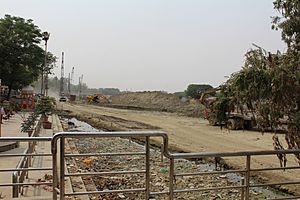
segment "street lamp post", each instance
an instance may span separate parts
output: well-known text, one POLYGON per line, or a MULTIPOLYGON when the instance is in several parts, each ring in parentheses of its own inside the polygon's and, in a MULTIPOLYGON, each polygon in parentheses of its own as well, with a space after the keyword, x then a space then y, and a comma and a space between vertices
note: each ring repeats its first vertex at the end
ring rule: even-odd
POLYGON ((42 69, 42 77, 41 90, 41 94, 46 95, 44 96, 48 96, 48 77, 47 60, 47 41, 49 40, 50 34, 49 32, 43 32, 42 34, 43 38, 41 39, 45 41, 45 50, 44 67, 42 69), (45 89, 44 87, 45 84, 45 89))

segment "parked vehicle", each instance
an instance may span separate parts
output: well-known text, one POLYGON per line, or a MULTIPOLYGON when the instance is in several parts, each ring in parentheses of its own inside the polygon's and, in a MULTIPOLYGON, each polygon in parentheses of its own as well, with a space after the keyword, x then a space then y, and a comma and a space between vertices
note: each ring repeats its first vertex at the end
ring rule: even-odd
POLYGON ((63 96, 59 98, 59 102, 66 102, 67 100, 67 98, 63 96))
POLYGON ((233 112, 228 112, 226 113, 227 117, 227 121, 222 122, 218 122, 218 121, 216 116, 218 111, 214 106, 215 101, 216 102, 217 98, 215 95, 218 90, 220 90, 220 88, 213 88, 207 90, 203 92, 199 100, 205 107, 204 114, 204 118, 208 120, 210 125, 217 126, 215 125, 220 125, 224 124, 227 128, 231 130, 246 129, 250 129, 254 127, 255 125, 255 121, 254 121, 252 113, 248 112, 241 112, 239 108, 235 107, 233 108, 233 112))

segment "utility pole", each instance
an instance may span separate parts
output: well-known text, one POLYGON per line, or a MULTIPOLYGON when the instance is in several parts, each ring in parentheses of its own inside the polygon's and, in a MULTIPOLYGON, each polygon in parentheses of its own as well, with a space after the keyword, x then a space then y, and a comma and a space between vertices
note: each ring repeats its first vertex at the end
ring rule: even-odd
MULTIPOLYGON (((72 67, 71 78, 71 82, 70 80, 71 85, 72 85, 74 78, 74 67, 72 67)), ((71 93, 71 89, 70 87, 70 91, 71 93)))
POLYGON ((80 89, 81 85, 80 87, 80 81, 81 77, 79 77, 78 88, 78 96, 80 100, 80 89))
POLYGON ((64 52, 62 52, 62 59, 61 68, 61 72, 60 87, 60 96, 63 96, 64 94, 63 95, 64 91, 64 79, 63 81, 64 77, 64 52))
POLYGON ((83 78, 83 73, 80 78, 79 76, 79 99, 81 99, 82 88, 83 78))
POLYGON ((70 95, 71 91, 71 77, 69 72, 68 74, 68 95, 70 95))
POLYGON ((71 77, 71 84, 74 78, 74 67, 72 68, 71 77))

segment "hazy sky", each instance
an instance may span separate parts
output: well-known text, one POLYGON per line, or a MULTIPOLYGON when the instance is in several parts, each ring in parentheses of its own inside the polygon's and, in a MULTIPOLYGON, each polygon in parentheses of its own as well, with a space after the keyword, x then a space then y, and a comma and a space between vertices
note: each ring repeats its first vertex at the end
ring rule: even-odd
POLYGON ((0 0, 0 15, 9 14, 31 19, 44 31, 50 31, 49 50, 59 57, 58 67, 55 71, 56 75, 60 77, 61 52, 65 51, 65 76, 69 73, 72 67, 75 66, 75 79, 74 83, 78 84, 78 76, 84 73, 84 82, 91 87, 117 87, 123 90, 162 90, 171 92, 184 90, 191 83, 206 83, 216 86, 225 81, 228 75, 239 70, 243 63, 245 52, 250 49, 252 43, 259 45, 270 51, 286 49, 281 41, 280 32, 271 30, 271 17, 278 14, 273 8, 272 0, 88 0, 28 0, 24 1, 18 0, 0 0))

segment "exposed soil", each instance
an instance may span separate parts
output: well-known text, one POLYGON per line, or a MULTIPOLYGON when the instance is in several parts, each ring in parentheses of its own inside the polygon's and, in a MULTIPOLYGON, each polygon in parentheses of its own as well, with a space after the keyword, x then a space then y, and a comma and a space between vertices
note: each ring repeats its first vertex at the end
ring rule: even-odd
MULTIPOLYGON (((218 127, 209 126, 207 122, 204 120, 188 117, 180 116, 170 113, 144 111, 128 110, 108 108, 90 105, 77 105, 63 104, 63 108, 71 111, 76 115, 86 119, 89 123, 92 122, 97 124, 97 115, 108 116, 124 120, 124 121, 137 122, 139 129, 148 129, 151 127, 159 127, 168 134, 170 143, 169 148, 179 151, 188 152, 229 152, 240 151, 273 150, 272 139, 272 134, 266 132, 263 136, 260 132, 250 131, 232 131, 222 130, 218 127), (141 126, 141 124, 148 124, 145 126, 141 126)), ((273 182, 300 181, 300 174, 295 170, 288 170, 284 171, 269 171, 251 174, 262 182, 273 182)), ((251 158, 251 167, 254 168, 279 167, 279 163, 276 156, 260 156, 251 158)), ((231 167, 237 169, 241 169, 245 168, 245 157, 241 158, 234 158, 226 159, 225 162, 231 167)), ((288 156, 288 162, 287 166, 298 166, 293 156, 288 156)), ((299 193, 300 189, 295 186, 292 185, 283 187, 295 193, 299 193)), ((104 124, 111 125, 112 130, 117 130, 119 122, 103 122, 104 124)), ((121 130, 137 130, 134 126, 123 127, 121 130)), ((151 142, 159 145, 162 141, 158 140, 152 140, 151 142)), ((280 140, 284 140, 283 135, 279 135, 280 140)))
POLYGON ((198 102, 199 101, 193 100, 189 100, 185 102, 181 101, 179 97, 173 94, 169 94, 164 92, 157 91, 151 92, 134 92, 124 93, 117 95, 111 97, 112 103, 105 106, 125 109, 142 110, 146 110, 159 111, 177 113, 182 115, 195 117, 199 117, 203 116, 203 105, 198 102))

